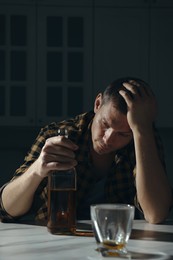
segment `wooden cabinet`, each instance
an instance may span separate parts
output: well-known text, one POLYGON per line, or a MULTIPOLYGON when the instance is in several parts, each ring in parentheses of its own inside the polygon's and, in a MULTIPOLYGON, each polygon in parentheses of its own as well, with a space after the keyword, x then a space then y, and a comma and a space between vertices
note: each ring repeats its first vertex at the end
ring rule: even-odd
POLYGON ((37 49, 38 59, 38 68, 37 73, 38 79, 37 96, 39 101, 37 105, 38 117, 38 122, 42 124, 48 121, 56 120, 73 116, 88 110, 91 106, 92 96, 92 40, 91 36, 92 28, 92 13, 90 7, 64 7, 44 6, 45 5, 39 7, 38 12, 38 32, 39 32, 37 49))
POLYGON ((95 11, 95 23, 94 68, 94 93, 98 92, 100 87, 103 89, 113 80, 120 77, 131 76, 142 78, 150 83, 158 99, 159 108, 158 127, 173 127, 173 117, 170 117, 169 111, 171 110, 173 97, 172 77, 173 65, 173 54, 172 50, 173 42, 173 32, 171 28, 173 27, 173 2, 169 0, 167 1, 147 0, 135 1, 112 1, 96 0, 95 11))
POLYGON ((34 38, 36 34, 35 21, 36 16, 35 11, 31 5, 21 5, 17 6, 2 4, 0 8, 0 125, 19 125, 32 124, 34 123, 35 91, 35 75, 36 67, 35 44, 34 38))
POLYGON ((159 108, 159 113, 158 120, 159 126, 164 127, 173 127, 173 116, 171 115, 173 108, 173 82, 172 78, 173 70, 173 13, 173 5, 172 7, 156 8, 152 8, 150 12, 151 21, 150 40, 150 64, 149 77, 151 85, 157 97, 159 108))
POLYGON ((172 106, 173 92, 172 82, 173 56, 172 48, 173 44, 173 0, 65 0, 0 0, 0 125, 27 126, 38 126, 56 120, 60 120, 91 109, 95 95, 113 80, 120 77, 129 76, 139 77, 150 83, 157 97, 160 109, 159 108, 158 126, 163 127, 173 127, 173 117, 168 116, 172 106))
POLYGON ((68 1, 39 1, 34 0, 18 1, 1 1, 0 16, 0 125, 42 125, 54 120, 60 120, 86 111, 91 104, 92 80, 92 41, 91 37, 92 27, 92 14, 90 1, 84 1, 80 5, 78 0, 71 3, 68 1))
POLYGON ((103 89, 113 80, 120 77, 131 76, 141 77, 147 79, 147 71, 146 66, 149 62, 148 47, 148 41, 149 37, 148 32, 149 22, 147 10, 140 8, 130 8, 122 7, 124 8, 114 7, 108 8, 97 6, 95 13, 95 45, 94 54, 95 52, 94 67, 95 70, 94 75, 94 80, 95 92, 98 92, 100 87, 103 89))

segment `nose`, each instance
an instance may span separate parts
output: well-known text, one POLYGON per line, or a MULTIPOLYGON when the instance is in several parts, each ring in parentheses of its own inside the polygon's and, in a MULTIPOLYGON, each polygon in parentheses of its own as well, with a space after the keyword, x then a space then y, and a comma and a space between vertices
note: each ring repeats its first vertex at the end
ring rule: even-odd
POLYGON ((103 139, 104 143, 107 144, 107 145, 112 143, 112 141, 113 131, 111 129, 107 129, 104 134, 103 139))

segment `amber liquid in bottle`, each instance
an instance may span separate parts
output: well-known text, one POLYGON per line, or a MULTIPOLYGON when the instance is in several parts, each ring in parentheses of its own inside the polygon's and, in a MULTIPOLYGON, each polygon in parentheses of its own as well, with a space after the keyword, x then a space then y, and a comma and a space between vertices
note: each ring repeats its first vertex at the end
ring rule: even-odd
POLYGON ((76 224, 76 217, 75 210, 76 212, 75 197, 76 193, 75 190, 71 190, 71 189, 67 190, 61 189, 63 190, 57 189, 50 189, 49 194, 50 202, 49 200, 48 215, 48 222, 47 226, 50 233, 55 234, 72 234, 75 232, 76 224))
MULTIPOLYGON (((48 220, 47 227, 49 232, 53 234, 74 234, 76 229, 76 172, 75 168, 64 171, 57 171, 49 175, 48 180, 48 220)), ((64 134, 59 133, 63 136, 64 134)))

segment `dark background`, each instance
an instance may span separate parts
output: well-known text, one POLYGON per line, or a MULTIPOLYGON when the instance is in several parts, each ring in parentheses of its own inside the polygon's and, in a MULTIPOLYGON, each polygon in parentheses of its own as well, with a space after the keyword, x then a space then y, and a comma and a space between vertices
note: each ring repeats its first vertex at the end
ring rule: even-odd
POLYGON ((22 162, 26 154, 38 133, 41 127, 53 121, 58 121, 92 109, 95 96, 98 92, 103 90, 111 81, 119 77, 130 76, 142 78, 150 84, 158 99, 159 115, 156 122, 164 144, 168 176, 173 187, 172 161, 173 157, 173 118, 172 114, 173 108, 173 85, 172 81, 173 67, 173 0, 167 0, 0 0, 0 159, 0 186, 8 181, 22 162))

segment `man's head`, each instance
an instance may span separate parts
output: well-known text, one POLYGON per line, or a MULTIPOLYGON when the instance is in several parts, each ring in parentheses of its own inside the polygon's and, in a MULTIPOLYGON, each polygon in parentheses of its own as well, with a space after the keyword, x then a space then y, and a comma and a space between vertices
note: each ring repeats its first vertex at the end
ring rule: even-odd
POLYGON ((110 101, 111 101, 115 104, 114 105, 121 113, 126 114, 127 114, 127 105, 124 99, 119 93, 120 90, 124 90, 130 94, 131 96, 131 94, 123 85, 123 83, 131 81, 134 81, 140 84, 147 86, 147 83, 140 79, 132 77, 128 77, 124 78, 121 78, 114 81, 108 86, 107 87, 103 93, 102 98, 102 105, 110 101))
POLYGON ((112 82, 105 90, 103 94, 99 93, 95 100, 94 109, 95 115, 93 120, 91 129, 92 135, 92 139, 93 147, 94 151, 100 154, 106 154, 111 153, 117 150, 122 148, 131 142, 133 135, 127 120, 127 105, 123 97, 119 93, 120 90, 124 90, 128 91, 122 84, 131 80, 134 80, 139 83, 144 83, 143 81, 135 78, 122 78, 112 82))

